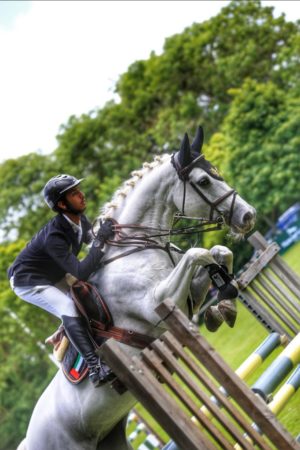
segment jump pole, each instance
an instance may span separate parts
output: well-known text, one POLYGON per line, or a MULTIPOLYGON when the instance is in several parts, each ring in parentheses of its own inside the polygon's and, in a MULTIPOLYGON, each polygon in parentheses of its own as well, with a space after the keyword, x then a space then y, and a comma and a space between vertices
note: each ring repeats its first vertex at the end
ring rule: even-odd
POLYGON ((235 372, 242 380, 246 380, 264 361, 279 345, 286 346, 288 342, 287 337, 276 332, 271 332, 266 338, 258 348, 243 362, 235 372))
POLYGON ((295 393, 300 386, 300 366, 299 364, 295 370, 286 382, 278 391, 274 396, 273 400, 268 404, 269 409, 276 415, 279 414, 285 405, 295 393))
MULTIPOLYGON (((295 366, 300 363, 300 332, 296 336, 266 370, 251 388, 256 394, 263 398, 263 400, 267 402, 271 394, 278 386, 295 366)), ((281 387, 268 406, 273 413, 276 414, 283 408, 291 396, 295 393, 299 386, 300 380, 300 371, 298 367, 286 383, 281 387)), ((240 444, 235 444, 234 449, 237 450, 241 450, 240 444)), ((254 422, 251 426, 260 432, 259 428, 254 422)), ((247 434, 245 437, 249 442, 253 442, 247 434)))
POLYGON ((266 370, 251 388, 254 392, 261 396, 266 402, 269 396, 290 372, 296 365, 300 363, 300 332, 296 336, 266 370))
MULTIPOLYGON (((300 366, 299 364, 286 382, 278 391, 274 396, 273 400, 268 404, 268 408, 271 410, 274 415, 278 415, 290 399, 296 392, 300 386, 300 366)), ((251 427, 255 428, 258 433, 262 434, 260 428, 254 423, 252 423, 251 427)), ((239 444, 235 444, 234 449, 237 450, 243 450, 239 444)), ((245 433, 245 439, 252 443, 251 438, 245 433)))
MULTIPOLYGON (((274 332, 269 334, 261 344, 249 356, 238 368, 235 372, 241 379, 245 381, 264 361, 279 345, 285 346, 288 341, 285 335, 281 336, 278 332, 274 332)), ((201 411, 211 420, 213 419, 213 415, 211 413, 205 405, 201 406, 201 411)), ((221 385, 220 390, 225 396, 229 396, 228 395, 225 389, 221 385)), ((212 397, 212 398, 219 407, 223 406, 220 405, 216 398, 212 397)))

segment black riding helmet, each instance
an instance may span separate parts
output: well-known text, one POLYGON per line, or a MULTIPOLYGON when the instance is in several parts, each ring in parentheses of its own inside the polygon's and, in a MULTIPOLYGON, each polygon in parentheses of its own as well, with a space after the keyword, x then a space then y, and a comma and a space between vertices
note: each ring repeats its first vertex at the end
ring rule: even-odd
POLYGON ((46 184, 43 190, 44 199, 50 209, 55 210, 58 202, 60 200, 63 198, 63 194, 72 188, 80 184, 83 179, 77 179, 77 178, 67 174, 61 174, 51 178, 46 184))

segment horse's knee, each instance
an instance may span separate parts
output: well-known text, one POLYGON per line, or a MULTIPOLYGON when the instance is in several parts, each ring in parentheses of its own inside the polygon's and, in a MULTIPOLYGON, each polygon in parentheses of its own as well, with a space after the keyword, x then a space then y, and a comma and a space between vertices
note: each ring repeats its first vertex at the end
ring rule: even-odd
POLYGON ((192 264, 205 266, 216 262, 213 256, 209 250, 202 248, 190 248, 186 253, 186 255, 190 263, 192 264))
POLYGON ((218 264, 226 266, 230 274, 233 270, 233 254, 231 250, 228 247, 220 245, 216 245, 210 249, 210 252, 213 257, 218 264))
POLYGON ((227 258, 228 257, 233 257, 233 253, 232 252, 228 247, 221 245, 214 245, 210 250, 211 254, 215 256, 227 258))

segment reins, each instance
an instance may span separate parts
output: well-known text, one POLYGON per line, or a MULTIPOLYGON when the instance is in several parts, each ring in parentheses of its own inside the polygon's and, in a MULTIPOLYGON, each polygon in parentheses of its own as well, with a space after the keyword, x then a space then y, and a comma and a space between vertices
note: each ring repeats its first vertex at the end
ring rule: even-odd
MULTIPOLYGON (((108 264, 123 257, 148 249, 153 249, 166 251, 170 255, 170 250, 182 252, 177 249, 170 247, 170 241, 163 245, 152 238, 170 237, 176 235, 189 235, 201 232, 206 232, 221 229, 224 223, 223 218, 220 217, 216 220, 212 220, 200 219, 202 222, 193 226, 182 227, 178 229, 165 229, 136 224, 119 224, 114 220, 113 228, 117 237, 116 239, 107 241, 107 245, 121 248, 131 246, 135 247, 102 261, 100 267, 108 264), (147 234, 143 236, 135 235, 129 235, 120 231, 125 229, 144 231, 142 232, 149 231, 154 234, 147 234), (209 225, 217 225, 209 228, 202 228, 209 225)), ((200 220, 197 218, 184 216, 184 218, 192 220, 200 220)), ((176 216, 176 218, 181 218, 181 216, 176 216)))
MULTIPOLYGON (((193 182, 189 180, 189 173, 192 169, 197 161, 203 157, 203 154, 196 158, 186 167, 181 169, 173 156, 171 161, 179 177, 183 182, 183 201, 181 213, 177 213, 174 218, 172 229, 167 229, 139 224, 120 224, 115 219, 111 219, 113 222, 114 239, 107 241, 107 245, 121 248, 132 247, 108 259, 103 259, 99 268, 103 267, 119 259, 149 249, 166 251, 174 267, 176 266, 172 251, 183 253, 180 249, 171 245, 170 240, 171 236, 180 235, 189 235, 201 232, 205 232, 222 229, 224 222, 224 218, 218 207, 223 201, 232 195, 233 197, 229 214, 229 225, 232 218, 237 193, 232 189, 212 203, 199 188, 193 182), (210 207, 210 212, 209 219, 185 216, 184 212, 186 195, 186 183, 189 182, 191 186, 197 193, 210 207), (173 227, 180 219, 193 220, 199 221, 196 225, 182 227, 175 229, 173 227), (165 237, 169 238, 169 241, 164 245, 156 239, 165 237), (220 216, 213 220, 213 214, 216 210, 220 216), (125 230, 137 232, 131 235, 123 231, 125 230)), ((132 331, 128 335, 128 330, 119 329, 115 328, 113 335, 110 330, 106 336, 112 337, 133 346, 133 337, 137 338, 136 333, 132 331)), ((189 312, 189 317, 192 318, 193 310, 193 302, 189 295, 187 300, 189 312)), ((150 341, 154 338, 142 335, 142 343, 145 344, 145 339, 150 341)), ((96 330, 103 337, 103 330, 96 330)), ((160 321, 156 324, 156 328, 159 325, 160 321)))
POLYGON ((116 260, 147 249, 166 250, 172 260, 170 251, 175 249, 170 246, 170 241, 163 245, 155 239, 158 238, 168 237, 181 235, 181 236, 218 230, 222 228, 225 222, 222 213, 218 208, 221 203, 232 195, 232 200, 228 217, 228 224, 230 225, 232 218, 237 193, 233 188, 214 201, 210 201, 208 197, 202 192, 196 184, 189 180, 189 174, 199 160, 205 157, 201 154, 197 157, 189 164, 182 168, 178 162, 175 153, 171 158, 171 163, 175 169, 179 177, 183 182, 183 192, 182 211, 174 216, 173 227, 180 219, 193 220, 197 220, 199 224, 173 229, 166 229, 139 224, 119 224, 116 220, 112 219, 114 223, 113 228, 115 235, 115 239, 107 241, 107 245, 118 247, 134 247, 129 249, 103 261, 100 267, 108 264, 116 260), (186 185, 187 181, 194 190, 210 207, 209 219, 185 216, 186 185), (125 229, 141 232, 130 235, 124 232, 125 229), (215 210, 219 215, 214 220, 213 217, 215 210))

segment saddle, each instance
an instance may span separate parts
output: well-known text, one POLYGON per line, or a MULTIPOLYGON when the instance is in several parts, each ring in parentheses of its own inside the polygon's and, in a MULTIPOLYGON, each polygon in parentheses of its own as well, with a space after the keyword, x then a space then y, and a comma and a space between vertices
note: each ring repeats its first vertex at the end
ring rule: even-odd
MULTIPOLYGON (((88 331, 96 349, 99 349, 104 342, 109 338, 113 338, 123 343, 142 349, 149 345, 155 338, 129 330, 114 326, 112 316, 105 301, 93 284, 86 282, 76 280, 71 286, 70 290, 74 302, 81 316, 85 318, 88 331)), ((46 343, 52 344, 54 348, 54 356, 61 364, 63 372, 68 380, 73 384, 78 384, 87 376, 88 372, 87 364, 68 339, 64 331, 62 324, 53 335, 46 339, 46 343)))

